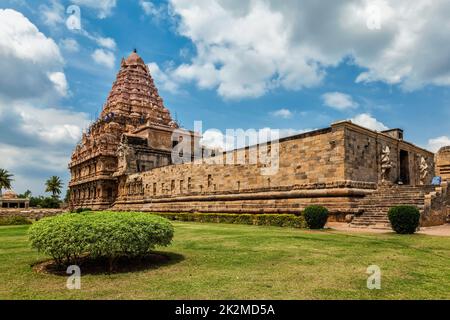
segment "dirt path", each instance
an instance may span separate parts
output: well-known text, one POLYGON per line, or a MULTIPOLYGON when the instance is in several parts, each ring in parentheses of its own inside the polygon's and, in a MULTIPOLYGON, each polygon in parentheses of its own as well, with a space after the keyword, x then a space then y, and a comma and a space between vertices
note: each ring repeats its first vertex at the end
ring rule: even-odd
MULTIPOLYGON (((392 233, 392 230, 375 229, 365 228, 353 228, 349 227, 347 223, 330 222, 326 226, 338 231, 357 233, 392 233)), ((418 233, 419 234, 431 235, 436 236, 445 236, 450 237, 450 224, 445 224, 447 225, 432 227, 426 227, 422 228, 418 233)))

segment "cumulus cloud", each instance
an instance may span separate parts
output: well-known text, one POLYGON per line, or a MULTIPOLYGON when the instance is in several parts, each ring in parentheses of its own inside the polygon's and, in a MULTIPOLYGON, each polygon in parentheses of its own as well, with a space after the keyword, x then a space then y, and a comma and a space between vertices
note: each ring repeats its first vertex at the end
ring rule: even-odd
POLYGON ((359 105, 353 99, 350 95, 338 92, 328 92, 330 93, 325 93, 322 97, 323 102, 326 106, 342 111, 350 109, 354 109, 358 107, 359 105))
POLYGON ((87 8, 93 9, 97 11, 97 14, 100 19, 103 19, 111 15, 113 10, 116 6, 117 1, 115 0, 71 0, 71 2, 77 5, 83 6, 87 8))
POLYGON ((154 3, 150 1, 146 1, 140 0, 139 3, 141 7, 146 15, 151 16, 158 18, 163 12, 164 9, 161 7, 157 7, 154 3))
POLYGON ((0 167, 11 171, 15 176, 14 186, 19 193, 31 188, 35 194, 42 194, 44 190, 44 180, 51 175, 57 175, 67 179, 67 166, 72 148, 81 137, 82 131, 89 123, 87 114, 54 107, 48 105, 57 105, 61 98, 67 95, 69 91, 68 83, 63 69, 64 62, 59 49, 53 39, 47 37, 36 28, 27 18, 17 11, 9 9, 0 10, 0 69, 3 75, 0 79, 0 155, 0 167))
POLYGON ((153 77, 154 77, 158 87, 162 89, 173 93, 177 93, 179 91, 179 87, 177 83, 165 72, 161 70, 157 64, 153 62, 148 64, 149 69, 153 77))
POLYGON ((432 151, 435 152, 439 151, 439 149, 446 146, 450 146, 450 138, 447 136, 440 136, 442 137, 433 138, 428 141, 428 145, 427 148, 432 151))
POLYGON ((196 47, 197 54, 188 62, 180 65, 169 73, 177 82, 194 81, 200 88, 217 90, 218 94, 227 99, 233 98, 258 97, 272 89, 280 87, 291 90, 319 85, 326 75, 326 68, 338 65, 350 57, 353 63, 365 70, 354 81, 362 83, 380 81, 399 86, 406 90, 412 90, 429 84, 446 86, 450 85, 450 51, 448 15, 450 11, 450 2, 444 0, 428 1, 384 0, 319 1, 315 0, 256 1, 202 0, 198 1, 180 0, 170 0, 171 11, 176 18, 178 33, 190 39, 196 47), (372 10, 374 6, 380 14, 377 22, 378 28, 371 28, 372 10))
POLYGON ((64 50, 71 53, 78 52, 80 49, 79 43, 74 39, 70 38, 65 38, 67 39, 62 39, 60 42, 60 47, 64 50))
POLYGON ((64 73, 62 72, 52 72, 54 73, 49 73, 48 76, 51 82, 53 83, 56 90, 61 96, 66 96, 67 94, 68 88, 68 84, 64 73))
POLYGON ((44 24, 45 24, 51 27, 54 27, 59 24, 64 22, 65 21, 64 10, 65 9, 63 5, 56 0, 52 0, 49 5, 45 4, 39 6, 39 10, 41 14, 41 18, 44 24))
POLYGON ((289 119, 293 117, 293 113, 288 109, 283 108, 281 109, 280 109, 270 113, 271 115, 275 117, 279 117, 285 119, 289 119))
POLYGON ((63 72, 64 61, 60 52, 59 48, 53 39, 47 37, 36 28, 27 18, 17 11, 9 9, 0 9, 0 69, 5 76, 0 77, 0 97, 4 99, 29 99, 49 97, 56 95, 63 96, 67 94, 68 85, 63 72))
POLYGON ((93 59, 97 64, 102 65, 106 67, 111 69, 114 67, 115 63, 115 57, 113 53, 109 51, 101 49, 96 49, 92 55, 91 55, 93 59))
POLYGON ((369 114, 365 113, 358 115, 351 119, 352 122, 363 127, 373 130, 378 131, 384 131, 389 129, 388 127, 369 114))
POLYGON ((94 37, 94 39, 97 43, 99 45, 104 48, 111 50, 115 50, 117 46, 115 41, 113 38, 105 37, 94 37))
POLYGON ((88 114, 56 108, 38 108, 29 103, 17 102, 10 102, 6 103, 0 101, 0 154, 7 155, 0 157, 0 167, 7 169, 16 175, 14 186, 21 191, 29 189, 36 193, 43 193, 43 183, 45 178, 51 175, 67 176, 67 165, 70 159, 71 150, 81 137, 82 131, 89 123, 88 114))

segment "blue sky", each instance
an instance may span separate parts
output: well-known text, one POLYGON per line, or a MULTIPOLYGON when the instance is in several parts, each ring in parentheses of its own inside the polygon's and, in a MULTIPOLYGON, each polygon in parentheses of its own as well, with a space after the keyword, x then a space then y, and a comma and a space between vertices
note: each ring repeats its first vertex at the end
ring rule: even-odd
POLYGON ((334 121, 348 119, 376 130, 399 127, 404 129, 407 140, 433 150, 450 143, 450 49, 448 16, 450 5, 448 1, 417 1, 412 5, 408 1, 356 0, 332 3, 328 1, 225 1, 219 0, 197 1, 51 0, 40 1, 2 0, 0 15, 0 67, 7 76, 0 80, 0 166, 15 174, 14 188, 20 193, 30 188, 34 194, 42 194, 44 179, 55 174, 68 181, 67 165, 72 150, 85 127, 100 112, 120 65, 120 60, 135 48, 149 65, 166 105, 185 128, 192 129, 195 120, 203 120, 203 129, 216 128, 223 131, 228 128, 266 128, 285 129, 284 134, 329 126, 334 121), (81 9, 81 31, 67 28, 67 7, 75 4, 81 9))

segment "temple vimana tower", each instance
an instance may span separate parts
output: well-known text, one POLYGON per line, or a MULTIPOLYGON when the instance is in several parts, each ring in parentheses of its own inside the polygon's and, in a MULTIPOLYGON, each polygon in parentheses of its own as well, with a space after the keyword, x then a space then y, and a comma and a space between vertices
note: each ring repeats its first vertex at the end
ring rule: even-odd
MULTIPOLYGON (((71 172, 70 191, 70 207, 77 208, 148 211, 153 212, 283 213, 299 214, 306 206, 313 204, 326 206, 332 215, 332 220, 349 222, 352 227, 388 227, 387 211, 394 204, 414 204, 422 211, 422 226, 446 223, 450 192, 447 187, 450 176, 450 147, 444 148, 436 155, 403 139, 403 131, 399 128, 378 133, 347 121, 333 123, 330 127, 281 139, 276 146, 271 142, 265 144, 264 149, 267 154, 277 153, 277 169, 270 174, 264 173, 265 164, 250 162, 254 150, 260 151, 263 147, 257 145, 225 152, 207 152, 207 158, 184 155, 182 162, 173 163, 173 153, 181 141, 188 141, 193 150, 202 150, 199 133, 182 129, 172 117, 159 94, 147 66, 137 53, 133 52, 127 59, 123 59, 120 70, 98 120, 92 124, 74 150, 69 167, 71 172), (229 164, 229 159, 244 159, 243 162, 229 164), (442 183, 433 182, 435 175, 442 177, 442 183)), ((175 153, 183 157, 183 150, 175 153)))

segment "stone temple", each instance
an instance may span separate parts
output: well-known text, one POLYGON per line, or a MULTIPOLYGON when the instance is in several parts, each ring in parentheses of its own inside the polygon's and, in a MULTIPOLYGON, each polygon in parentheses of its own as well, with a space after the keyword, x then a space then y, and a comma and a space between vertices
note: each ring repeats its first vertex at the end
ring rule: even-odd
POLYGON ((401 128, 378 133, 347 121, 332 123, 330 127, 281 139, 276 145, 272 142, 225 152, 207 150, 200 145, 199 133, 181 129, 166 107, 142 58, 134 51, 128 58, 122 60, 121 67, 99 119, 91 125, 74 151, 69 166, 71 172, 70 193, 70 207, 81 208, 162 212, 269 213, 300 213, 307 205, 316 204, 328 207, 333 221, 349 221, 353 227, 388 227, 387 210, 394 204, 414 204, 421 210, 423 227, 446 223, 449 194, 447 184, 450 177, 450 148, 444 148, 437 155, 404 140, 401 128), (269 164, 251 160, 254 154, 260 156, 263 152, 268 158, 277 153, 277 170, 269 174, 263 172, 269 164), (431 183, 436 173, 442 177, 442 184, 431 183), (184 160, 174 162, 174 155, 184 160), (189 151, 179 145, 189 146, 189 151))

